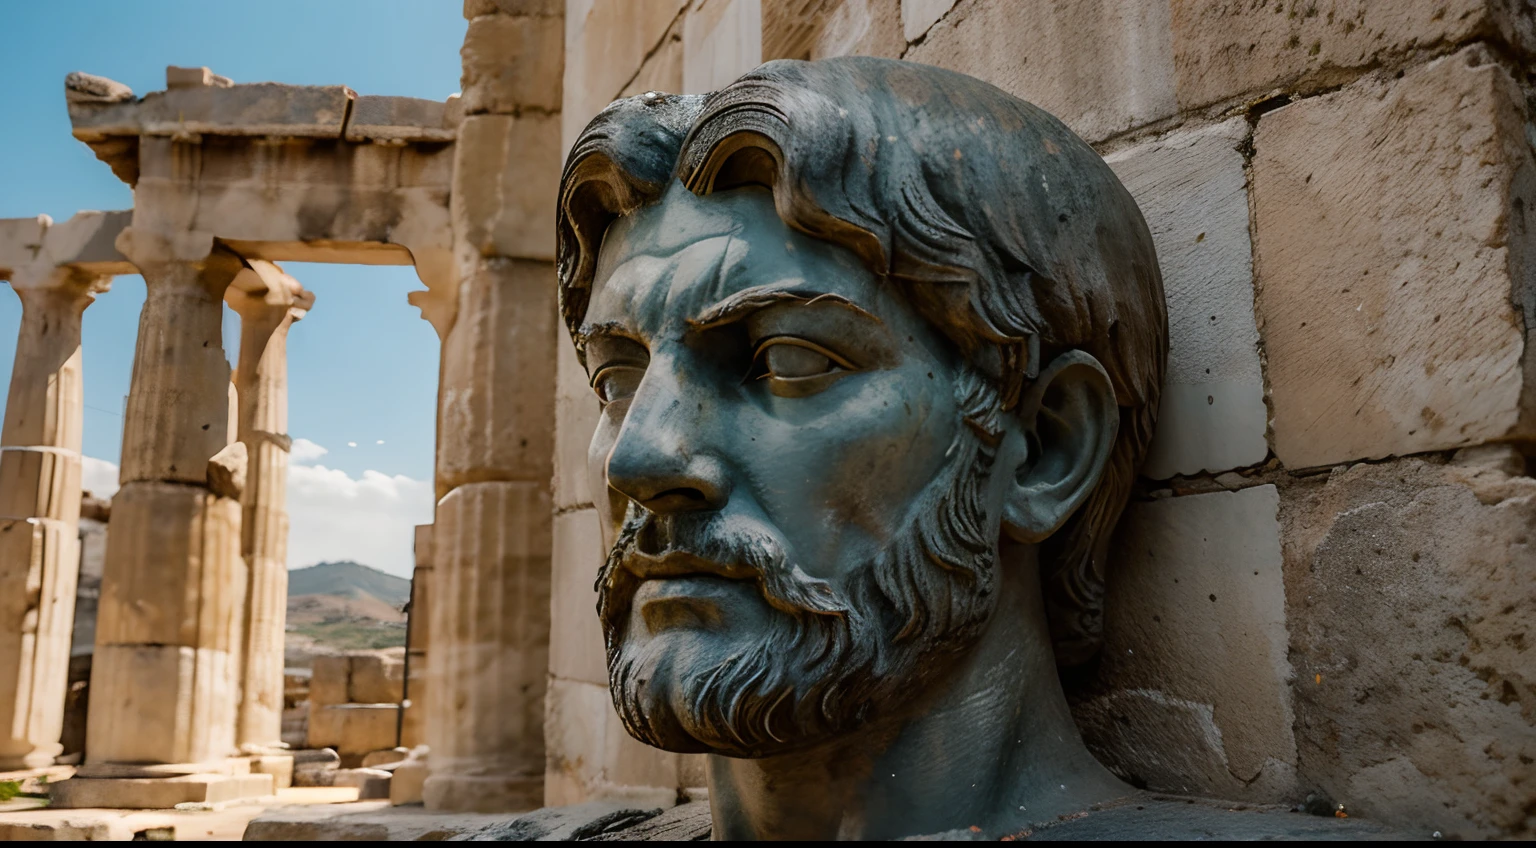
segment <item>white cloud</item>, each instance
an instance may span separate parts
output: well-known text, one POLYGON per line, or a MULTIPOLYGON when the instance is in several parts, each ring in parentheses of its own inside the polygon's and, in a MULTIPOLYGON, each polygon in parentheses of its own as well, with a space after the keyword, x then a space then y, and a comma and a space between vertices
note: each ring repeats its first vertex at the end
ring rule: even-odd
MULTIPOLYGON (((290 568, 303 567, 324 561, 353 560, 402 577, 410 577, 414 564, 414 526, 433 521, 433 483, 366 469, 358 479, 341 470, 308 463, 328 453, 324 447, 304 439, 295 439, 290 457, 287 508, 290 518, 288 562, 290 568)), ((119 467, 104 460, 82 457, 82 488, 103 499, 117 492, 119 467)))
POLYGON ((99 498, 108 499, 116 492, 119 486, 119 466, 108 461, 88 456, 82 456, 81 481, 82 489, 99 498))
POLYGON ((389 475, 366 469, 358 479, 343 471, 319 465, 290 464, 287 508, 290 519, 288 558, 290 568, 302 567, 324 561, 351 560, 403 577, 410 577, 414 565, 413 546, 415 525, 432 522, 434 495, 432 482, 417 480, 401 475, 389 475))
POLYGON ((303 464, 319 458, 329 453, 328 449, 305 438, 299 438, 293 440, 290 450, 290 463, 303 464))

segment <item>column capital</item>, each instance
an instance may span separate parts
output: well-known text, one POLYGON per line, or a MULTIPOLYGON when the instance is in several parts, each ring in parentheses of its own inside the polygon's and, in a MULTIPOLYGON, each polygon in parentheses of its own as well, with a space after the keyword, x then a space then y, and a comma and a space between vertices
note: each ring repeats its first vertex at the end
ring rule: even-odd
POLYGON ((160 283, 174 281, 194 282, 220 297, 233 278, 246 265, 239 256, 217 241, 210 233, 195 231, 164 233, 141 227, 129 226, 116 236, 115 247, 144 277, 151 289, 160 283), (178 269, 193 269, 196 275, 177 273, 178 269))
POLYGON ((71 265, 58 266, 39 263, 17 269, 11 273, 9 283, 26 306, 50 302, 64 302, 81 311, 94 300, 95 296, 110 290, 112 276, 82 269, 71 265))
POLYGON ((245 259, 245 267, 234 278, 225 294, 225 302, 245 321, 279 323, 286 317, 291 321, 300 320, 314 304, 314 293, 303 288, 302 284, 274 263, 257 259, 245 259))

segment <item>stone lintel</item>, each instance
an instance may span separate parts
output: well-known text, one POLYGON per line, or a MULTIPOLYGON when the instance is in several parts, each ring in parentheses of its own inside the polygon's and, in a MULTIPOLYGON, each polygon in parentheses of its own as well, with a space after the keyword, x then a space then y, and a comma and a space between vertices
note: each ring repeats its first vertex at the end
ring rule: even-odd
POLYGON ((356 142, 371 141, 430 142, 449 143, 456 139, 457 129, 447 103, 416 98, 392 96, 358 96, 353 104, 351 117, 345 126, 344 140, 356 142))
MULTIPOLYGON (((306 86, 269 83, 235 84, 205 68, 167 68, 167 89, 135 98, 130 90, 110 80, 76 73, 66 79, 66 98, 74 136, 92 147, 104 161, 130 158, 132 152, 122 142, 142 136, 165 136, 192 141, 203 135, 345 139, 349 141, 445 144, 454 141, 459 110, 447 103, 416 98, 385 96, 360 96, 345 86, 306 86)), ((118 175, 133 183, 137 172, 122 163, 133 178, 118 175)))
POLYGON ((115 239, 131 222, 132 210, 114 211, 83 211, 56 225, 47 215, 32 218, 0 219, 0 277, 16 284, 46 277, 55 268, 70 267, 86 274, 106 277, 138 272, 115 246, 115 239))

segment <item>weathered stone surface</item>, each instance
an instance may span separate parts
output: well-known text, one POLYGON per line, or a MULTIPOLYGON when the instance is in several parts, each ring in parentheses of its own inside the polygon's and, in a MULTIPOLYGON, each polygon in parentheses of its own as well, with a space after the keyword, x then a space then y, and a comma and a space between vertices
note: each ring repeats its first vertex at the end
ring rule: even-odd
POLYGON ((458 812, 450 813, 434 812, 415 807, 394 808, 386 801, 362 801, 343 805, 327 804, 309 804, 274 807, 251 821, 242 837, 247 841, 440 841, 484 829, 494 823, 504 823, 516 817, 511 815, 485 815, 458 812))
POLYGON ((126 484, 115 496, 96 632, 97 646, 145 644, 205 648, 237 654, 245 587, 245 566, 239 555, 240 505, 232 499, 218 497, 199 487, 165 483, 139 483, 126 484), (225 583, 238 579, 238 586, 225 583))
POLYGON ((1518 249, 1529 236, 1514 210, 1536 206, 1536 181, 1518 86, 1484 48, 1476 46, 1409 71, 1400 80, 1372 77, 1329 95, 1304 100, 1263 116, 1256 131, 1253 173, 1258 304, 1266 354, 1276 455, 1292 469, 1447 448, 1529 432, 1530 409, 1522 412, 1522 392, 1530 392, 1530 353, 1516 304, 1525 301, 1527 326, 1536 315, 1536 304, 1525 294, 1533 261, 1518 249))
POLYGON ((428 808, 479 811, 531 809, 543 795, 543 745, 544 691, 548 673, 551 508, 547 476, 539 481, 470 483, 456 487, 439 502, 434 530, 433 674, 429 693, 427 731, 433 772, 423 788, 428 808))
POLYGON ((312 707, 346 703, 349 702, 348 688, 350 676, 350 654, 316 656, 313 660, 308 702, 312 707))
POLYGON ((900 58, 908 43, 903 34, 902 0, 798 0, 798 2, 771 2, 764 5, 762 20, 762 61, 782 58, 811 59, 847 55, 876 56, 888 58, 900 58))
POLYGON ((686 16, 683 22, 683 93, 702 93, 718 90, 762 62, 762 13, 760 0, 712 0, 698 6, 686 16))
POLYGON ((619 96, 624 97, 636 96, 650 91, 671 92, 683 92, 683 75, 684 49, 682 37, 682 20, 677 20, 667 32, 660 43, 646 58, 619 96))
POLYGON ((557 331, 555 422, 554 443, 554 495, 556 507, 561 510, 592 505, 593 501, 587 477, 587 453, 600 413, 598 399, 589 384, 586 372, 578 360, 573 345, 569 344, 563 329, 557 331))
POLYGON ((166 89, 209 87, 229 88, 234 83, 228 78, 214 73, 207 67, 188 67, 168 66, 166 70, 166 89))
POLYGON ((956 4, 956 0, 901 0, 901 14, 904 36, 907 42, 917 41, 956 4))
POLYGON ((529 812, 512 820, 499 822, 464 833, 451 841, 575 841, 600 835, 608 828, 619 827, 645 820, 660 814, 659 808, 644 809, 614 801, 596 801, 567 806, 555 807, 549 806, 529 812))
POLYGON ((236 441, 231 443, 211 457, 208 462, 207 473, 208 488, 215 495, 238 500, 245 490, 249 461, 245 443, 236 441))
POLYGON ((443 348, 439 424, 442 435, 438 442, 436 473, 440 496, 455 485, 490 480, 536 480, 547 487, 551 472, 554 393, 555 288, 553 268, 545 263, 496 258, 479 260, 462 281, 459 316, 443 348))
POLYGON ((592 841, 703 841, 709 839, 712 831, 712 820, 708 800, 682 803, 657 815, 619 829, 588 837, 592 841))
POLYGON ((357 654, 352 656, 348 684, 348 701, 355 703, 398 703, 402 696, 403 672, 403 659, 379 654, 357 654))
POLYGON ((418 98, 368 95, 356 97, 344 133, 346 140, 355 142, 379 140, 417 142, 452 142, 457 133, 447 114, 445 103, 418 98))
POLYGON ((601 627, 594 611, 596 607, 595 576, 605 557, 600 534, 599 518, 595 509, 583 509, 558 514, 554 520, 554 548, 551 614, 550 673, 553 677, 576 680, 606 686, 608 681, 604 644, 601 627))
POLYGON ((360 763, 363 756, 375 750, 393 747, 396 743, 398 705, 385 703, 349 703, 316 707, 312 707, 309 719, 308 744, 311 748, 332 748, 341 756, 343 764, 360 763))
POLYGON ((91 141, 114 135, 186 136, 192 134, 340 138, 349 102, 356 95, 344 86, 299 86, 274 83, 254 83, 229 87, 197 86, 150 93, 141 99, 104 102, 69 102, 69 112, 76 139, 91 141))
POLYGON ((1275 87, 1314 89, 1347 81, 1352 70, 1404 62, 1416 51, 1443 49, 1471 38, 1489 35, 1528 47, 1536 42, 1529 9, 1496 0, 1398 0, 1386 3, 1369 0, 1323 0, 1319 2, 1244 3, 1201 0, 1171 0, 1179 106, 1193 108, 1247 94, 1259 94, 1275 87))
POLYGON ((454 162, 454 191, 451 202, 455 236, 462 245, 485 256, 554 260, 554 208, 559 172, 558 146, 559 116, 528 114, 519 117, 483 114, 466 116, 460 127, 454 162))
POLYGON ((1141 0, 1120 4, 1105 4, 1092 0, 1071 0, 1052 4, 1020 3, 968 3, 956 7, 905 54, 907 59, 946 68, 979 77, 1052 113, 1090 142, 1175 114, 1174 71, 1167 0, 1141 0))
POLYGON ((563 16, 565 9, 564 0, 464 0, 463 15, 468 21, 482 15, 499 14, 533 16, 563 16))
POLYGON ((172 645, 106 645, 96 644, 90 686, 93 706, 88 715, 87 744, 90 763, 204 763, 234 753, 234 713, 237 695, 235 667, 229 652, 172 645))
POLYGON ((1093 697, 1080 701, 1074 711, 1090 748, 1115 771, 1140 787, 1213 797, 1261 800, 1284 796, 1293 788, 1296 748, 1291 727, 1290 682, 1276 487, 1265 485, 1240 490, 1133 503, 1122 522, 1119 538, 1120 558, 1109 578, 1103 655, 1093 697))
POLYGON ((563 19, 558 16, 514 16, 495 14, 476 17, 469 21, 461 53, 463 63, 462 96, 465 113, 471 115, 479 113, 517 114, 530 109, 552 114, 561 109, 564 37, 563 19))
POLYGON ((250 773, 271 775, 273 781, 274 791, 284 789, 293 786, 294 758, 288 754, 250 756, 250 773))
POLYGON ((402 764, 393 770, 390 786, 390 803, 395 806, 423 803, 423 788, 425 780, 429 773, 429 765, 424 761, 413 761, 402 764))
POLYGON ((1531 543, 1536 521, 1536 486, 1525 460, 1508 447, 1463 450, 1448 464, 1416 459, 1353 466, 1295 482, 1282 503, 1291 659, 1296 668, 1295 706, 1301 777, 1365 817, 1466 838, 1493 836, 1530 838, 1535 832, 1530 814, 1531 787, 1536 783, 1536 655, 1528 633, 1536 614, 1536 556, 1531 543))
POLYGON ((674 21, 688 4, 688 0, 587 0, 570 3, 566 15, 565 64, 560 126, 562 154, 596 114, 623 91, 649 54, 660 44, 674 21))
POLYGON ((554 807, 597 800, 612 801, 639 808, 666 807, 674 803, 679 790, 685 786, 683 760, 703 759, 698 755, 676 755, 647 746, 631 738, 618 719, 607 685, 555 678, 550 681, 546 704, 548 718, 545 724, 547 753, 544 805, 554 807))
POLYGON ((268 774, 225 775, 199 774, 164 778, 74 778, 60 782, 50 788, 50 806, 60 808, 169 809, 181 803, 221 804, 244 799, 254 799, 274 794, 273 776, 268 774))
POLYGON ((333 779, 332 786, 345 787, 353 787, 358 789, 358 800, 375 800, 389 797, 392 776, 390 772, 372 768, 339 769, 333 779))
POLYGON ((1238 148, 1248 140, 1248 126, 1241 118, 1214 126, 1181 132, 1106 157, 1144 214, 1155 240, 1168 306, 1170 348, 1156 434, 1142 473, 1155 479, 1229 469, 1263 462, 1269 449, 1265 438, 1268 419, 1253 308, 1252 265, 1244 160, 1238 148))

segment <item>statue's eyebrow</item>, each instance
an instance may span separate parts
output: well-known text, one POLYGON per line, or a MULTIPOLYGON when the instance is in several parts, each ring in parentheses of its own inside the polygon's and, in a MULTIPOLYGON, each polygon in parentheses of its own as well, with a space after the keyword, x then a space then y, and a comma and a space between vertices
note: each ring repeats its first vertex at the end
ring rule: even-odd
POLYGON ((572 337, 579 360, 585 367, 586 363, 586 354, 589 343, 595 339, 622 339, 634 342, 642 347, 648 347, 644 339, 626 324, 616 321, 603 321, 605 322, 584 323, 573 332, 572 337))
POLYGON ((776 283, 756 286, 741 290, 706 308, 695 317, 688 319, 689 326, 696 331, 707 330, 738 321, 759 310, 779 303, 797 303, 805 305, 824 303, 846 308, 863 317, 878 323, 883 323, 880 319, 844 296, 828 292, 819 292, 799 286, 776 283))

